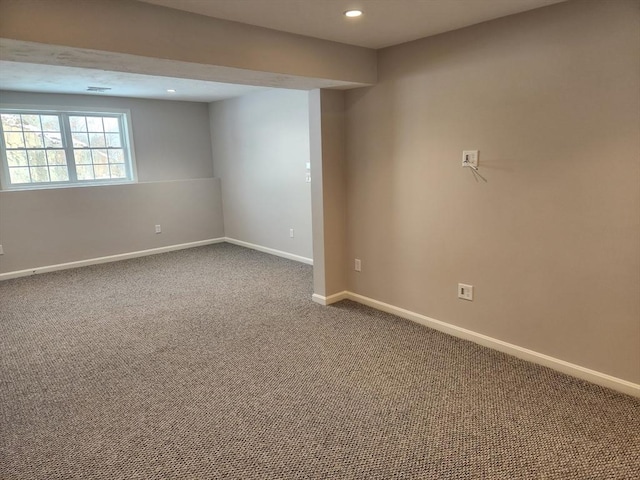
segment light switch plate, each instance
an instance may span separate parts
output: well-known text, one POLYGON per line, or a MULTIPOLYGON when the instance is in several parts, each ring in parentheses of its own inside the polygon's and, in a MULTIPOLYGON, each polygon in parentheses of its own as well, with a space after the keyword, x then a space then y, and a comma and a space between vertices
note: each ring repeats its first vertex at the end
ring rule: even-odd
POLYGON ((459 282, 458 287, 458 298, 470 301, 474 300, 473 299, 473 285, 461 284, 459 282))

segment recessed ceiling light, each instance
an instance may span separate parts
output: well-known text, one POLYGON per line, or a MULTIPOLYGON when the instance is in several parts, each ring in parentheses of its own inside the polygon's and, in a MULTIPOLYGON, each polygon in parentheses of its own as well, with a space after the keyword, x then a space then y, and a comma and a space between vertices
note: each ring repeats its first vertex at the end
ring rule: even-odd
POLYGON ((364 13, 360 10, 349 10, 344 12, 344 15, 348 17, 358 17, 362 15, 364 13))
POLYGON ((167 89, 167 92, 170 93, 176 93, 176 90, 174 89, 167 89))

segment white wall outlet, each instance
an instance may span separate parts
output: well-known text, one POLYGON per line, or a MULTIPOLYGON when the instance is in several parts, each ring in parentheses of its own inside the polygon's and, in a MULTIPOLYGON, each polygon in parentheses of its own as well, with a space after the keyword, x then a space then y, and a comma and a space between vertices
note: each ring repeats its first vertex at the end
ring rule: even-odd
POLYGON ((459 283, 458 286, 458 298, 470 301, 474 300, 473 299, 473 288, 475 288, 471 285, 463 284, 459 283))
POLYGON ((155 225, 155 233, 157 234, 161 233, 162 229, 161 231, 161 225, 157 224, 159 225, 155 225))
POLYGON ((354 267, 355 271, 360 272, 361 272, 361 260, 356 258, 354 263, 354 267))
POLYGON ((0 245, 0 255, 3 255, 4 254, 3 247, 4 246, 0 245))
POLYGON ((294 230, 292 227, 289 231, 289 234, 290 238, 294 238, 294 230))
POLYGON ((471 166, 476 167, 478 166, 479 150, 469 150, 467 151, 463 151, 462 162, 462 166, 465 167, 471 166))

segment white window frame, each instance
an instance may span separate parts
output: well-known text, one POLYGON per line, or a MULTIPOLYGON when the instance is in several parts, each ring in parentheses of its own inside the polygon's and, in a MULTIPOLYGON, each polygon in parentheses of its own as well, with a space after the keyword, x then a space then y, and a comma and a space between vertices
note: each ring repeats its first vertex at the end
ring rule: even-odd
POLYGON ((6 154, 5 141, 1 123, 0 124, 0 188, 4 191, 50 189, 130 184, 138 182, 131 117, 130 109, 118 109, 98 107, 77 107, 4 104, 0 104, 0 112, 5 113, 37 114, 61 115, 61 133, 64 140, 63 147, 66 153, 68 171, 75 176, 75 162, 73 154, 73 143, 68 124, 68 117, 75 114, 86 116, 96 115, 101 116, 112 116, 116 115, 120 118, 121 126, 120 134, 125 157, 125 167, 129 174, 127 178, 111 179, 78 180, 72 181, 22 183, 13 185, 10 182, 8 162, 6 154), (65 115, 67 120, 63 121, 65 115))

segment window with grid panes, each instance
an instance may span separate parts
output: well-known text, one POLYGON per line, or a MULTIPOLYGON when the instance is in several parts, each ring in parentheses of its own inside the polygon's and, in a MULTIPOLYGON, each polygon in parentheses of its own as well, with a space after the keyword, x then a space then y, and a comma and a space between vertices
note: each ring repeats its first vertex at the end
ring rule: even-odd
POLYGON ((134 182, 135 178, 133 159, 131 155, 127 113, 39 111, 1 108, 0 113, 2 164, 2 187, 8 189, 23 188, 56 187, 134 182))

